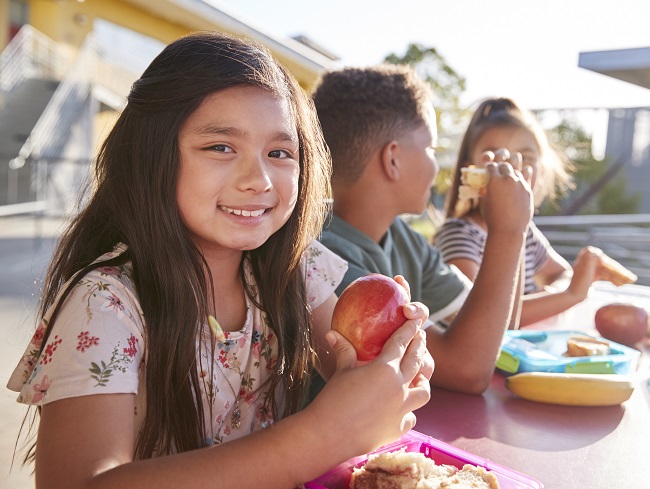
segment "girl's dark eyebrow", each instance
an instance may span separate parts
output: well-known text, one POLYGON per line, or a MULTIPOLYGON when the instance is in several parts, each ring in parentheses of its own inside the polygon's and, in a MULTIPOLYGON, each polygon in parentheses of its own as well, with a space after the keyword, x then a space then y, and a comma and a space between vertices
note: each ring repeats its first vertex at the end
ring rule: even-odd
POLYGON ((241 138, 245 138, 248 136, 248 132, 235 127, 229 126, 222 126, 210 123, 197 127, 194 132, 198 135, 228 135, 235 136, 241 138))
MULTIPOLYGON (((247 139, 250 135, 250 132, 231 126, 222 126, 210 123, 198 127, 194 132, 198 135, 223 135, 232 136, 243 139, 247 139)), ((295 143, 297 144, 297 137, 284 131, 278 131, 270 138, 274 141, 281 141, 295 143)))
POLYGON ((296 143, 296 145, 298 141, 296 136, 283 131, 279 131, 274 134, 274 135, 272 139, 275 141, 283 141, 287 142, 296 143))

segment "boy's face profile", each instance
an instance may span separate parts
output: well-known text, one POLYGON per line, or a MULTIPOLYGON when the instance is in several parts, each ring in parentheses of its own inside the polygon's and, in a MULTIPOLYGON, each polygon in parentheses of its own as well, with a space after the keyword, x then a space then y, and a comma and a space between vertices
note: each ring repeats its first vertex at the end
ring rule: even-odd
POLYGON ((435 124, 435 117, 408 132, 398 139, 399 144, 397 155, 403 168, 400 179, 404 205, 403 213, 411 213, 418 214, 424 211, 430 199, 432 186, 438 171, 438 166, 435 156, 435 148, 437 144, 437 132, 435 124))
POLYGON ((250 250, 259 247, 288 220, 296 204, 300 169, 298 136, 288 101, 277 97, 268 91, 253 86, 241 86, 226 89, 208 96, 197 109, 184 123, 179 132, 180 171, 177 186, 177 201, 180 214, 194 241, 204 251, 250 250))

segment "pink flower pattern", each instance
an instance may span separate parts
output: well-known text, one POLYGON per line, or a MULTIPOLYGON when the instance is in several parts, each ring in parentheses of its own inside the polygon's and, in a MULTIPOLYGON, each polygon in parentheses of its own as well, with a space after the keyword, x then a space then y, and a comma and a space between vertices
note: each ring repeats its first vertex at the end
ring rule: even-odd
POLYGON ((55 335, 52 341, 46 345, 46 346, 41 356, 40 364, 45 365, 51 362, 53 357, 54 353, 63 340, 56 335, 55 335))
POLYGON ((34 333, 32 337, 31 344, 38 348, 40 348, 42 341, 44 338, 44 334, 46 325, 42 321, 34 333))
POLYGON ((51 384, 47 375, 45 375, 42 379, 40 383, 33 384, 33 389, 34 393, 32 396, 32 402, 35 403, 40 402, 45 396, 51 384))
POLYGON ((129 357, 133 357, 137 354, 137 349, 136 345, 139 341, 135 336, 131 335, 131 336, 128 340, 129 347, 123 349, 125 355, 128 355, 129 357))
POLYGON ((99 343, 99 338, 95 336, 90 336, 90 333, 87 331, 82 331, 77 337, 79 341, 76 348, 78 351, 85 352, 89 348, 93 346, 97 346, 99 343))

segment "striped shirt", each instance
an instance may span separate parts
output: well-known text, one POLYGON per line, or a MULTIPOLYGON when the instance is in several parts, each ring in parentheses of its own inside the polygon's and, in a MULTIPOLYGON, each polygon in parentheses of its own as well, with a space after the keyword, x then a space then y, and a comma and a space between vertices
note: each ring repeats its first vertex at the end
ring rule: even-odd
MULTIPOLYGON (((480 265, 488 232, 465 219, 450 218, 442 225, 435 238, 435 245, 441 252, 445 262, 449 263, 457 259, 469 259, 480 265)), ((537 227, 531 221, 526 239, 525 276, 524 294, 540 291, 534 281, 534 276, 546 262, 549 256, 550 243, 537 227)))

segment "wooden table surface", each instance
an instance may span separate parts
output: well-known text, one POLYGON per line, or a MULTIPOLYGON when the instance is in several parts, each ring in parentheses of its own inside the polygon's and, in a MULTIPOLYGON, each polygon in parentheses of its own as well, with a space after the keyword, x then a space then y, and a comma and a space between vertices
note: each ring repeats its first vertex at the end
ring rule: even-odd
MULTIPOLYGON (((416 412, 418 421, 415 430, 502 465, 540 481, 546 489, 645 489, 650 488, 650 341, 647 339, 635 346, 642 352, 634 377, 636 388, 631 398, 618 407, 572 407, 537 403, 518 398, 505 388, 503 375, 495 373, 489 388, 482 396, 468 395, 432 388, 431 402, 416 412)), ((597 336, 593 323, 593 314, 600 305, 612 302, 625 302, 640 305, 650 311, 650 288, 633 286, 618 288, 603 286, 594 290, 586 302, 557 318, 531 326, 527 329, 581 330, 597 336)))

